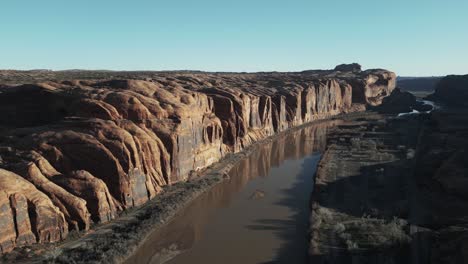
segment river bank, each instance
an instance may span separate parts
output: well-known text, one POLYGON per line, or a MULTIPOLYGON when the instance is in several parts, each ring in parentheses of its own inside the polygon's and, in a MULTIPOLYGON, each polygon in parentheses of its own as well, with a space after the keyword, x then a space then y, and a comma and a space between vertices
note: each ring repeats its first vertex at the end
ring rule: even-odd
POLYGON ((410 243, 408 217, 411 210, 409 201, 411 192, 407 192, 411 185, 412 163, 422 122, 427 117, 412 115, 397 119, 392 117, 376 114, 362 119, 358 119, 336 127, 329 137, 328 147, 319 165, 311 205, 312 209, 310 231, 311 236, 309 252, 312 263, 347 263, 352 259, 360 263, 367 260, 378 264, 385 259, 386 263, 399 263, 398 260, 404 259, 410 251, 407 247, 410 243))
POLYGON ((86 233, 76 233, 63 243, 55 244, 34 245, 16 251, 4 257, 4 261, 13 261, 32 262, 33 258, 35 262, 62 263, 99 263, 104 260, 111 263, 118 263, 124 261, 126 257, 131 255, 144 241, 149 231, 163 226, 193 200, 208 190, 227 179, 231 168, 254 151, 261 145, 272 141, 305 127, 335 120, 344 120, 368 115, 368 113, 352 113, 333 117, 329 120, 320 120, 286 130, 280 133, 257 142, 241 152, 228 155, 219 162, 200 172, 188 181, 165 187, 162 193, 148 203, 140 207, 126 211, 122 216, 106 224, 96 226, 86 233))
POLYGON ((229 173, 230 177, 207 191, 184 208, 166 226, 153 230, 146 240, 125 263, 132 264, 165 263, 172 264, 195 263, 224 263, 228 264, 247 263, 306 263, 308 216, 308 204, 313 185, 313 177, 321 154, 325 148, 328 130, 342 121, 328 121, 308 126, 296 131, 292 131, 270 142, 263 143, 233 167, 229 173))
POLYGON ((313 195, 311 199, 310 236, 309 256, 312 263, 348 263, 352 261, 358 263, 467 263, 467 199, 465 194, 467 169, 466 150, 468 143, 466 139, 467 125, 466 109, 444 108, 433 112, 398 117, 375 115, 337 126, 330 134, 328 147, 319 165, 313 195))

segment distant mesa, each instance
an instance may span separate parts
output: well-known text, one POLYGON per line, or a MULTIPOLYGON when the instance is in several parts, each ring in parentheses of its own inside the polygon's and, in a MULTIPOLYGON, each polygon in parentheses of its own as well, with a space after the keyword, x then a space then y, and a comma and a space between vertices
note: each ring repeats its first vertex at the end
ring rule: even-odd
POLYGON ((336 66, 334 70, 336 71, 345 72, 360 72, 362 71, 362 67, 360 64, 356 63, 352 63, 350 64, 341 64, 336 66))

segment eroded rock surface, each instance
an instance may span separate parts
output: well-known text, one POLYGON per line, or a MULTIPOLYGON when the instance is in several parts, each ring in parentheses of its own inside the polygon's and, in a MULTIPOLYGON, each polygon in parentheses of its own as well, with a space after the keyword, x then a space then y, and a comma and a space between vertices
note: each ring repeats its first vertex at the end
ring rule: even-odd
POLYGON ((54 205, 52 199, 39 190, 31 183, 22 177, 12 172, 0 168, 0 209, 1 207, 0 216, 0 248, 2 253, 10 251, 16 246, 40 242, 55 242, 67 236, 68 231, 68 226, 64 214, 58 206, 54 205))
POLYGON ((6 252, 17 246, 29 243, 57 241, 65 237, 70 230, 88 230, 93 223, 103 223, 116 217, 123 210, 143 204, 157 195, 164 186, 186 180, 192 173, 211 165, 227 154, 240 151, 255 142, 295 126, 336 115, 365 109, 367 105, 378 105, 395 87, 395 73, 383 70, 370 70, 355 72, 315 71, 295 73, 221 74, 195 73, 142 73, 133 79, 50 81, 40 83, 0 87, 0 141, 1 195, 2 252, 6 252))

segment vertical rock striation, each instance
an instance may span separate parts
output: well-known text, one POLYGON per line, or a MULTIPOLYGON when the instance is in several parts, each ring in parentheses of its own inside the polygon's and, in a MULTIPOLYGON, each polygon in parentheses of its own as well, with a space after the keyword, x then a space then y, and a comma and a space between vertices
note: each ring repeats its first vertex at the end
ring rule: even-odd
POLYGON ((7 252, 16 246, 33 243, 54 242, 64 238, 70 230, 87 230, 92 223, 103 223, 114 218, 123 210, 143 204, 158 194, 164 186, 188 179, 189 175, 216 162, 229 153, 238 152, 257 141, 302 124, 336 115, 365 109, 367 105, 376 105, 395 88, 395 74, 384 70, 361 71, 356 69, 351 72, 331 71, 310 71, 294 73, 220 74, 196 73, 159 73, 146 80, 77 80, 5 87, 0 90, 0 197, 1 252, 7 252))

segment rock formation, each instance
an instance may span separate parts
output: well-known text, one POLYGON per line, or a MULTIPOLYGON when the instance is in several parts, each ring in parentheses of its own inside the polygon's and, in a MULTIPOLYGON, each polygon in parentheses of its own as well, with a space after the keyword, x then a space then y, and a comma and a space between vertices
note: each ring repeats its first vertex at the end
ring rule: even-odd
POLYGON ((360 64, 356 63, 351 63, 353 64, 345 64, 337 65, 334 70, 336 71, 347 72, 361 72, 362 68, 360 64))
POLYGON ((236 74, 181 73, 160 73, 134 79, 52 81, 12 86, 3 85, 0 91, 0 197, 1 252, 7 252, 16 246, 40 242, 55 242, 64 238, 71 230, 88 230, 93 223, 103 223, 116 217, 122 210, 141 205, 157 195, 164 186, 186 180, 190 174, 216 162, 227 154, 240 151, 254 142, 302 124, 336 115, 365 109, 367 105, 378 105, 395 87, 396 74, 383 70, 370 70, 356 73, 324 72, 236 74))
POLYGON ((429 96, 429 99, 443 103, 452 106, 468 106, 468 75, 450 75, 443 78, 438 82, 436 86, 435 93, 429 96))
POLYGON ((417 100, 415 96, 411 93, 405 91, 401 91, 399 88, 395 88, 390 95, 382 100, 382 104, 375 107, 371 107, 371 109, 375 110, 381 113, 390 114, 395 114, 412 112, 414 110, 418 111, 423 112, 429 111, 433 109, 433 106, 417 100))

